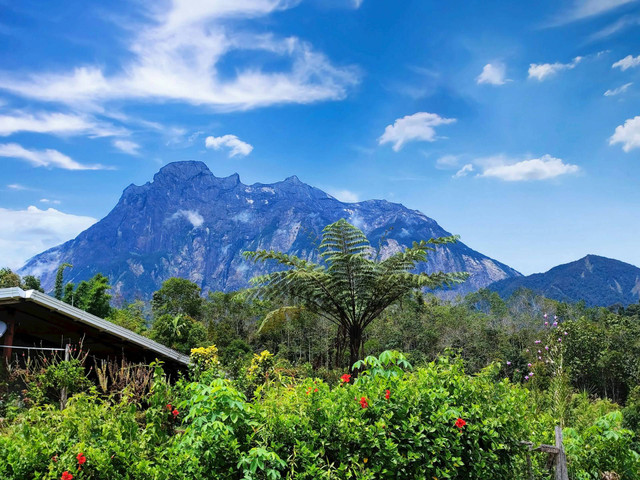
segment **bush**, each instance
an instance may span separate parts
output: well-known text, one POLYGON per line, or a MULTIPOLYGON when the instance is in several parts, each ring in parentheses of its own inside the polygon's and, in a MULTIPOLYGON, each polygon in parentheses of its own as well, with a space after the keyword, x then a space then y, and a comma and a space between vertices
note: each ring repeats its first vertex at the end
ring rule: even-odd
POLYGON ((309 379, 296 387, 264 390, 262 397, 254 406, 261 427, 255 434, 255 443, 288 462, 288 478, 304 479, 321 478, 411 478, 466 479, 511 478, 520 466, 521 440, 528 437, 524 412, 524 390, 505 381, 494 383, 491 378, 494 372, 488 371, 475 377, 465 375, 460 361, 441 360, 415 372, 397 375, 397 365, 390 365, 385 369, 377 359, 368 362, 376 367, 363 373, 353 384, 345 382, 333 389, 322 381, 309 379), (457 427, 458 419, 462 419, 466 425, 457 427))

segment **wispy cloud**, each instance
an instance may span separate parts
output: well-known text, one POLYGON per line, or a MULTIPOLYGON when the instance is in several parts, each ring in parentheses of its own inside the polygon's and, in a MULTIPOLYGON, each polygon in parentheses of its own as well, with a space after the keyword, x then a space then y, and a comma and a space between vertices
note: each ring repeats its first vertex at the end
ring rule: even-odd
POLYGON ((8 189, 16 191, 19 191, 32 190, 28 187, 24 186, 20 184, 8 184, 7 187, 8 189))
POLYGON ((498 62, 494 62, 485 65, 480 75, 476 79, 476 83, 479 84, 503 85, 509 80, 505 78, 506 74, 506 67, 504 63, 498 62))
POLYGON ((140 145, 135 142, 128 140, 121 139, 117 139, 112 142, 114 147, 123 152, 132 155, 138 155, 139 153, 140 145))
POLYGON ((220 110, 241 110, 282 103, 307 103, 345 98, 349 88, 359 82, 357 68, 335 66, 325 55, 317 51, 308 43, 296 37, 280 38, 271 33, 256 33, 229 27, 229 22, 267 17, 274 12, 291 8, 300 2, 291 0, 227 0, 204 2, 174 0, 167 3, 153 3, 148 12, 149 23, 141 25, 128 25, 135 33, 127 42, 131 60, 114 73, 108 73, 96 65, 78 65, 70 71, 35 73, 21 76, 5 71, 0 74, 0 88, 26 97, 75 105, 94 106, 115 99, 169 100, 207 106, 220 110), (247 67, 239 67, 230 77, 220 64, 230 53, 243 52, 249 60, 247 67), (278 57, 286 66, 276 71, 261 69, 260 55, 278 57))
POLYGON ((441 169, 448 169, 457 168, 461 162, 461 155, 445 155, 440 157, 436 161, 436 168, 441 169))
POLYGON ((219 137, 209 136, 205 139, 205 144, 206 148, 217 150, 224 148, 229 149, 229 157, 231 158, 237 156, 246 156, 250 154, 253 149, 253 146, 241 140, 235 135, 228 135, 230 134, 219 137))
POLYGON ((570 6, 562 11, 550 22, 549 26, 558 26, 577 21, 602 15, 618 9, 624 5, 636 2, 638 0, 573 0, 570 6))
POLYGON ((38 201, 41 203, 50 204, 54 204, 58 205, 62 203, 58 200, 45 198, 42 198, 38 201))
POLYGON ((632 82, 630 82, 614 89, 609 89, 605 91, 604 96, 615 96, 625 92, 632 84, 632 82))
POLYGON ((29 150, 16 143, 10 143, 6 144, 0 144, 0 157, 14 158, 26 161, 37 167, 52 167, 70 170, 95 170, 107 168, 99 164, 93 165, 89 165, 78 163, 69 157, 54 149, 38 150, 29 150))
POLYGON ((457 120, 455 119, 440 117, 437 113, 419 112, 412 115, 408 115, 395 121, 393 125, 388 125, 382 135, 378 140, 379 145, 389 143, 393 143, 392 149, 397 152, 407 143, 413 141, 423 141, 432 142, 437 139, 435 127, 453 123, 457 120))
POLYGON ((116 127, 112 125, 98 122, 84 115, 45 112, 31 113, 16 111, 11 114, 0 115, 0 136, 7 136, 21 132, 30 132, 66 136, 86 134, 92 137, 103 137, 119 135, 125 135, 128 133, 125 129, 116 127))
POLYGON ((552 64, 548 63, 540 64, 531 63, 528 72, 529 78, 534 78, 539 81, 542 81, 556 74, 560 71, 575 68, 581 61, 583 57, 578 56, 568 63, 561 63, 557 62, 552 64))
POLYGON ((623 71, 627 70, 627 69, 636 67, 640 65, 640 55, 633 57, 632 55, 628 55, 620 60, 612 64, 612 68, 618 68, 623 71))
POLYGON ((623 31, 631 27, 640 26, 640 16, 634 15, 625 15, 617 20, 613 23, 592 34, 589 38, 590 41, 595 41, 604 39, 623 31))
POLYGON ((176 212, 168 219, 169 221, 181 219, 182 218, 186 220, 191 224, 193 228, 199 228, 204 223, 204 219, 202 215, 196 210, 180 210, 176 212))
POLYGON ((574 174, 580 171, 579 166, 571 164, 564 163, 562 159, 556 158, 549 155, 543 155, 542 157, 518 161, 514 161, 505 157, 500 156, 485 160, 480 162, 485 164, 482 173, 478 176, 496 178, 505 181, 513 182, 518 181, 546 180, 569 174, 574 174))
POLYGON ((338 200, 345 203, 354 203, 359 202, 359 195, 352 191, 344 189, 340 190, 328 189, 327 192, 332 196, 338 200))
POLYGON ((471 164, 465 164, 462 168, 457 171, 453 176, 453 178, 460 178, 466 176, 470 173, 474 171, 474 166, 471 164))
POLYGON ((622 144, 622 149, 626 152, 628 152, 635 148, 640 148, 640 115, 633 118, 627 119, 624 124, 616 127, 614 134, 609 138, 609 145, 622 144))
POLYGON ((4 226, 0 242, 0 265, 18 269, 31 256, 48 249, 72 238, 96 222, 95 218, 64 213, 52 208, 42 210, 34 206, 30 206, 25 210, 13 210, 0 208, 0 224, 4 226))

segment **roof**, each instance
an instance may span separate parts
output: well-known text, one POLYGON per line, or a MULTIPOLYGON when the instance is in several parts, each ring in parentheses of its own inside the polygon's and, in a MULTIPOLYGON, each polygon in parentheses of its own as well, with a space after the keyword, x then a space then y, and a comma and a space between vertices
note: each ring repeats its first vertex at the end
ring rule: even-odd
POLYGON ((0 305, 13 304, 24 302, 31 302, 56 312, 72 320, 92 327, 112 335, 122 340, 136 345, 144 349, 149 350, 163 357, 168 358, 185 365, 189 364, 189 357, 174 350, 125 328, 96 316, 35 290, 23 290, 17 287, 0 289, 0 305))

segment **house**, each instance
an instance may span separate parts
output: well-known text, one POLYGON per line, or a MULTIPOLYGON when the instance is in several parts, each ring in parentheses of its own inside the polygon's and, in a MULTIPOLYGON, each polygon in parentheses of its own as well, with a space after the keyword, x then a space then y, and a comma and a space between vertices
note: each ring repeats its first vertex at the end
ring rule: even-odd
POLYGON ((10 360, 34 348, 59 348, 64 350, 69 345, 75 348, 81 344, 83 350, 88 352, 90 360, 112 360, 124 358, 132 363, 149 363, 157 359, 164 362, 165 370, 175 372, 185 369, 189 361, 189 357, 138 334, 35 290, 25 290, 15 287, 0 289, 0 323, 0 334, 5 330, 0 339, 1 354, 5 359, 10 360))

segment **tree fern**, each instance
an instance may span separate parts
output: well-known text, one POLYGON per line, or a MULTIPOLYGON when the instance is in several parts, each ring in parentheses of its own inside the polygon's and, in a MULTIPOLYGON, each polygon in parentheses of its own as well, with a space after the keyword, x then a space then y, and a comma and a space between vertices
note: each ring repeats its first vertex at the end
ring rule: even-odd
POLYGON ((381 261, 376 258, 365 233, 342 219, 325 227, 318 252, 323 264, 317 264, 292 255, 270 250, 244 252, 245 258, 258 262, 274 261, 288 269, 258 276, 252 279, 254 294, 270 299, 287 299, 325 318, 345 331, 349 339, 350 349, 350 365, 358 360, 362 347, 362 335, 367 326, 389 306, 412 290, 426 288, 435 289, 454 285, 463 281, 468 277, 467 273, 459 272, 412 273, 417 265, 427 260, 428 253, 438 246, 456 242, 455 236, 437 238, 426 241, 414 242, 412 246, 381 261))

